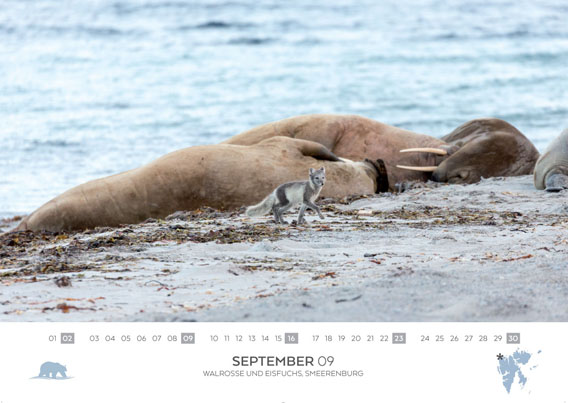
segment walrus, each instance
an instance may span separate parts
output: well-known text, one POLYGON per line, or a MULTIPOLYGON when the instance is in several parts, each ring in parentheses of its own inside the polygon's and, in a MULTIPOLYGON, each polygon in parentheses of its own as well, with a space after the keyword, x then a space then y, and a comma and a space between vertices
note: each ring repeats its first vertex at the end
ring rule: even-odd
POLYGON ((138 168, 104 178, 93 180, 70 189, 40 207, 24 219, 15 230, 43 230, 55 232, 138 223, 150 218, 162 218, 181 210, 193 210, 205 206, 221 209, 233 209, 257 203, 281 183, 304 178, 310 168, 325 167, 327 174, 327 185, 321 193, 323 197, 341 197, 375 193, 378 186, 386 186, 379 176, 380 163, 360 162, 341 160, 322 144, 310 141, 278 136, 247 146, 225 144, 190 147, 172 152, 138 168))
POLYGON ((390 187, 393 191, 397 183, 432 180, 440 182, 457 183, 476 183, 482 177, 511 176, 531 174, 539 154, 533 144, 516 128, 503 120, 492 118, 475 119, 465 123, 449 134, 440 139, 423 134, 416 133, 356 115, 315 114, 293 117, 259 126, 232 137, 221 144, 233 144, 251 145, 274 136, 283 136, 314 141, 324 145, 337 156, 355 160, 366 158, 383 160, 386 166, 390 187))
POLYGON ((455 147, 452 153, 440 163, 432 173, 432 180, 439 182, 458 183, 476 183, 482 178, 506 176, 518 176, 532 174, 536 163, 539 157, 539 153, 530 140, 516 128, 506 121, 495 118, 480 118, 466 122, 441 139, 451 146, 455 147))
POLYGON ((568 129, 565 129, 547 148, 538 160, 534 170, 534 181, 535 187, 539 190, 545 190, 551 192, 557 192, 568 188, 568 129))
POLYGON ((226 144, 252 145, 269 138, 276 136, 284 136, 312 141, 322 144, 339 157, 357 161, 370 157, 371 160, 380 159, 384 161, 391 190, 395 189, 394 184, 411 180, 426 181, 432 173, 416 170, 410 171, 396 167, 397 165, 410 166, 433 166, 441 163, 441 156, 434 153, 399 153, 404 149, 422 147, 429 147, 436 151, 447 148, 447 144, 443 141, 430 136, 416 133, 369 119, 361 116, 350 115, 313 114, 293 117, 265 124, 236 135, 221 143, 226 144))

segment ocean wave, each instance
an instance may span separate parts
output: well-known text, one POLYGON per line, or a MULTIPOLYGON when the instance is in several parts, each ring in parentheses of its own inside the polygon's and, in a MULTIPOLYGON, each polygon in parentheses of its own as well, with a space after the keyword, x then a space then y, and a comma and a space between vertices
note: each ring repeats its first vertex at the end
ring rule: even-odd
POLYGON ((256 25, 249 23, 229 23, 221 21, 208 21, 208 22, 200 24, 195 27, 198 29, 213 29, 234 28, 248 28, 253 27, 256 25))
POLYGON ((218 30, 231 29, 245 29, 255 27, 255 24, 249 23, 245 23, 229 22, 213 20, 202 23, 194 25, 182 25, 177 27, 176 30, 180 31, 199 30, 213 30, 220 29, 218 30))
POLYGON ((210 21, 205 23, 194 26, 198 29, 207 29, 212 28, 216 29, 221 28, 230 28, 236 25, 220 21, 210 21))
MULTIPOLYGON (((568 109, 561 107, 547 107, 532 111, 528 110, 521 113, 517 112, 505 113, 500 118, 509 122, 514 122, 519 121, 530 122, 531 126, 550 127, 550 121, 559 122, 565 120, 568 115, 568 109)), ((558 127, 558 134, 562 128, 558 127)), ((558 135, 555 132, 553 136, 558 135)))
POLYGON ((62 148, 78 146, 81 144, 77 141, 73 141, 62 139, 43 140, 39 140, 35 139, 30 141, 26 144, 25 149, 28 151, 51 148, 62 148))
POLYGON ((452 42, 473 41, 481 41, 516 39, 568 39, 568 33, 556 32, 536 32, 526 28, 520 28, 504 32, 475 32, 463 33, 451 32, 436 34, 429 36, 422 36, 419 38, 413 35, 408 38, 410 40, 416 40, 420 39, 422 41, 426 40, 435 42, 439 41, 444 42, 448 41, 452 42))
POLYGON ((214 2, 210 4, 200 2, 186 1, 162 1, 160 2, 147 2, 130 4, 126 2, 118 2, 113 5, 113 9, 116 14, 122 15, 126 15, 139 13, 163 11, 182 11, 191 12, 197 9, 214 9, 233 8, 237 7, 242 8, 249 8, 251 4, 231 1, 221 2, 214 2))
POLYGON ((322 39, 311 37, 307 37, 305 38, 299 39, 293 42, 294 44, 299 45, 311 46, 314 45, 322 44, 324 41, 320 40, 322 39))
POLYGON ((0 25, 0 34, 14 34, 16 31, 17 33, 17 28, 13 26, 0 25))
POLYGON ((110 38, 124 36, 139 36, 145 34, 145 31, 139 29, 137 30, 133 30, 119 29, 114 27, 106 26, 96 27, 98 26, 69 26, 47 25, 29 25, 20 27, 0 26, 0 33, 22 37, 26 37, 43 35, 52 36, 84 36, 106 38, 110 38))
POLYGON ((120 14, 118 15, 133 14, 143 11, 155 11, 159 9, 177 9, 175 10, 184 9, 190 10, 195 8, 195 4, 183 1, 173 2, 175 1, 163 1, 154 3, 150 2, 138 3, 130 4, 126 2, 119 2, 115 3, 112 7, 115 13, 120 14))
POLYGON ((261 45, 271 43, 276 41, 275 39, 271 38, 267 38, 247 37, 243 37, 239 38, 235 38, 228 41, 228 44, 233 45, 261 45))

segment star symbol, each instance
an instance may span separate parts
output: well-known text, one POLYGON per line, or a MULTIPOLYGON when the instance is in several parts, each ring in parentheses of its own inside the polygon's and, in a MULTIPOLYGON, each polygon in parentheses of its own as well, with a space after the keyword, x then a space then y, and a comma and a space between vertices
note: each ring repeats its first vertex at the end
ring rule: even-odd
POLYGON ((498 361, 499 360, 503 360, 504 358, 504 357, 500 352, 497 356, 498 361))

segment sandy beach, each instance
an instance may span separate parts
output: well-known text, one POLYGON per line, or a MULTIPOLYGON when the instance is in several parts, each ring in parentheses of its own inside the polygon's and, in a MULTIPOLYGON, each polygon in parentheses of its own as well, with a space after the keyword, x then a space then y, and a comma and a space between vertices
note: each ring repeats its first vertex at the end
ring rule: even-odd
MULTIPOLYGON (((568 203, 566 192, 550 193, 535 190, 530 176, 511 178, 492 178, 473 185, 422 184, 398 194, 382 194, 350 200, 319 200, 326 218, 322 221, 309 211, 307 226, 295 226, 295 212, 285 215, 291 225, 275 225, 270 217, 250 219, 239 212, 220 212, 205 208, 194 212, 179 212, 163 220, 149 220, 142 224, 61 234, 8 233, 0 237, 0 320, 9 321, 563 321, 568 320, 568 203)), ((2 231, 14 227, 18 221, 4 221, 2 231)))

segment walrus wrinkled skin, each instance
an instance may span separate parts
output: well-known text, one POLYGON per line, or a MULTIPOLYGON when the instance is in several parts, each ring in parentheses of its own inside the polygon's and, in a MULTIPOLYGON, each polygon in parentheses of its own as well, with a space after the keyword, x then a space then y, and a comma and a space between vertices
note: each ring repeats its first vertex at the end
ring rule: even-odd
POLYGON ((535 187, 539 190, 545 190, 551 192, 556 192, 564 189, 568 189, 568 129, 565 129, 547 148, 536 163, 534 174, 534 181, 535 187))
POLYGON ((324 145, 339 157, 355 160, 366 158, 383 160, 387 169, 390 189, 394 190, 395 184, 412 181, 424 181, 431 179, 441 182, 458 183, 475 183, 482 177, 511 176, 531 174, 539 155, 538 151, 523 134, 507 122, 493 118, 475 119, 464 124, 446 136, 439 139, 426 135, 416 133, 355 115, 342 115, 314 114, 294 117, 262 125, 228 139, 223 143, 250 145, 274 136, 283 136, 314 141, 324 145), (416 149, 409 153, 400 153, 406 149, 416 149), (439 149, 436 154, 432 149, 439 149))
POLYGON ((125 224, 138 223, 150 218, 162 218, 179 210, 193 210, 205 206, 221 209, 231 209, 257 203, 282 183, 305 178, 310 168, 326 167, 327 183, 321 194, 325 197, 341 197, 376 193, 378 171, 372 163, 341 161, 325 147, 318 143, 284 137, 275 137, 251 146, 230 145, 226 144, 190 147, 170 153, 142 167, 85 183, 71 189, 49 201, 24 219, 15 230, 43 230, 55 232, 125 224))

